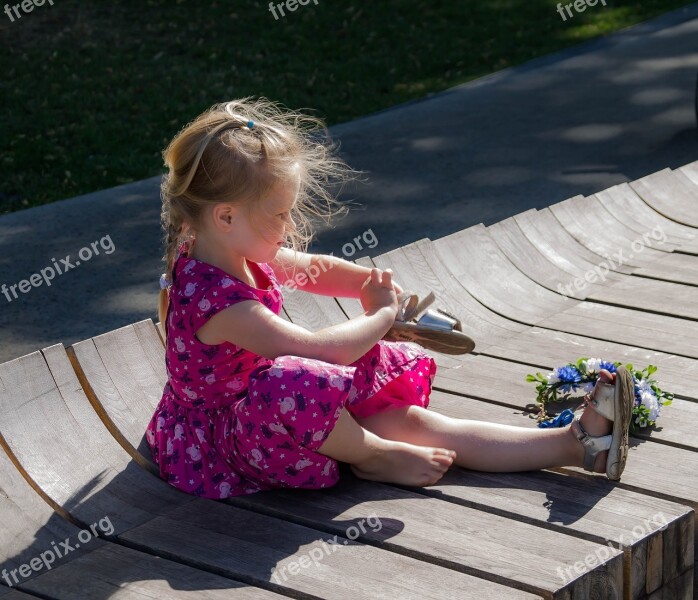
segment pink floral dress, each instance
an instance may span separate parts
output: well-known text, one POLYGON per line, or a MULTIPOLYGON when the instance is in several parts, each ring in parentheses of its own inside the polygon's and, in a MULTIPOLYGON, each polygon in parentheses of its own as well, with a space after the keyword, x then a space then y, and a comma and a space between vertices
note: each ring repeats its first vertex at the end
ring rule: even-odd
POLYGON ((186 256, 188 241, 181 244, 173 270, 169 306, 165 323, 167 332, 166 365, 168 380, 145 434, 161 477, 173 486, 189 494, 218 499, 282 487, 318 489, 335 485, 339 478, 337 461, 317 451, 331 432, 344 406, 355 418, 410 404, 427 407, 436 368, 434 360, 415 343, 380 341, 348 367, 286 354, 271 360, 228 342, 212 345, 201 342, 194 334, 216 313, 238 302, 250 300, 260 302, 277 315, 282 311, 283 294, 270 266, 248 262, 257 280, 269 283, 265 288, 255 288, 212 265, 186 256))

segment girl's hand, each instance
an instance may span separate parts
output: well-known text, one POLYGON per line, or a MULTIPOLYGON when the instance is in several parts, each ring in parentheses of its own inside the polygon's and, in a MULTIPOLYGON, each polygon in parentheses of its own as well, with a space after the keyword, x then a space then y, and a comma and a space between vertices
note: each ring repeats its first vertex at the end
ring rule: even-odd
POLYGON ((392 280, 392 271, 389 269, 383 271, 377 268, 372 268, 370 275, 364 283, 361 289, 360 296, 360 300, 363 308, 367 312, 384 307, 393 307, 397 314, 397 297, 392 280))

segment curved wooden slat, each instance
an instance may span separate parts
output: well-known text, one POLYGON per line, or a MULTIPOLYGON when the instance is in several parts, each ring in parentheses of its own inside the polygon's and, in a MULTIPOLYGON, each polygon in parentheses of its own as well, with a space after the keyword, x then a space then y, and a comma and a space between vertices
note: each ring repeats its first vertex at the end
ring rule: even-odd
POLYGON ((698 359, 698 349, 695 344, 695 340, 698 335, 698 323, 688 320, 593 302, 581 302, 564 312, 553 315, 547 319, 539 322, 539 326, 570 333, 574 333, 607 341, 613 341, 698 359))
POLYGON ((658 212, 670 219, 698 230, 698 189, 683 171, 672 171, 668 168, 646 176, 629 184, 645 202, 658 212))
MULTIPOLYGON (((596 285, 603 273, 601 269, 592 273, 585 279, 580 277, 572 284, 565 286, 561 283, 567 275, 545 259, 527 239, 513 219, 508 219, 488 227, 494 240, 513 264, 526 275, 541 285, 559 293, 581 299, 590 299, 605 303, 656 312, 662 314, 696 320, 698 319, 698 288, 670 282, 623 275, 621 280, 607 285, 596 285), (671 302, 667 304, 667 298, 672 298, 671 302)), ((698 274, 698 257, 694 262, 694 269, 698 274)), ((673 258, 672 254, 664 253, 664 258, 673 258)))
POLYGON ((575 301, 565 298, 538 285, 520 272, 503 254, 492 240, 484 225, 480 224, 444 237, 433 242, 437 252, 443 262, 456 279, 479 301, 493 311, 512 320, 534 325, 551 314, 562 311, 573 305, 575 301))
POLYGON ((633 267, 642 266, 664 257, 666 253, 661 244, 650 236, 643 238, 622 222, 615 219, 592 199, 577 197, 553 205, 549 207, 558 220, 578 241, 603 258, 618 256, 621 263, 633 267))
POLYGON ((580 300, 586 299, 590 294, 602 287, 598 284, 584 280, 584 273, 580 273, 572 279, 569 273, 561 269, 537 248, 525 235, 514 218, 509 218, 489 226, 488 229, 493 239, 510 261, 523 273, 540 285, 554 292, 580 300), (562 283, 569 281, 574 282, 575 278, 584 284, 575 287, 573 283, 562 283))
POLYGON ((542 287, 522 274, 503 254, 493 241, 484 227, 477 227, 437 240, 433 243, 446 266, 471 293, 484 303, 490 302, 499 310, 506 311, 515 319, 517 314, 513 303, 520 298, 525 299, 518 314, 519 320, 530 324, 570 333, 654 349, 689 357, 698 357, 698 349, 692 341, 698 337, 698 323, 674 317, 647 313, 627 308, 569 299, 558 295, 542 287), (489 281, 486 276, 487 264, 493 265, 489 281), (529 300, 536 298, 536 303, 529 304, 529 300))
POLYGON ((623 183, 593 194, 595 198, 617 219, 625 222, 641 235, 655 231, 666 236, 667 243, 674 245, 683 252, 698 253, 698 237, 693 228, 678 223, 657 212, 640 198, 632 187, 627 183, 623 183))
MULTIPOLYGON (((538 211, 532 209, 514 216, 513 218, 529 240, 540 252, 561 269, 572 276, 571 281, 578 277, 584 278, 586 272, 593 272, 604 260, 581 244, 567 231, 566 231, 548 208, 538 211)), ((608 263, 609 271, 605 276, 607 281, 620 280, 619 273, 630 273, 634 270, 626 265, 618 265, 613 261, 608 263)))
POLYGON ((437 298, 431 308, 440 306, 461 320, 463 331, 472 337, 476 342, 475 352, 478 352, 489 344, 522 331, 525 327, 490 310, 479 302, 460 284, 434 255, 433 245, 429 239, 423 239, 375 258, 374 263, 381 268, 392 268, 395 276, 402 286, 419 294, 420 298, 433 291, 437 298))

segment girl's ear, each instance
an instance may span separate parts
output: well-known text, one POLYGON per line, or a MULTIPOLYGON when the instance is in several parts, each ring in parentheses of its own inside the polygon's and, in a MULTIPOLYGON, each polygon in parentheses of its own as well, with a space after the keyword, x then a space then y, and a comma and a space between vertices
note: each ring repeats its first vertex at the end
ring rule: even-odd
POLYGON ((219 203, 212 208, 211 213, 214 226, 226 230, 237 220, 238 213, 236 207, 223 203, 219 203))

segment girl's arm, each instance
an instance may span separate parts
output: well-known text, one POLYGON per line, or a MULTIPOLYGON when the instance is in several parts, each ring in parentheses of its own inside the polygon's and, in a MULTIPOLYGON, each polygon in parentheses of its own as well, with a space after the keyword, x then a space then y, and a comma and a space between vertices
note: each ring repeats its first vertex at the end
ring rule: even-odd
MULTIPOLYGON (((293 251, 287 248, 281 248, 272 262, 268 263, 274 272, 280 284, 289 289, 298 289, 320 295, 338 297, 359 298, 362 285, 370 275, 371 269, 331 255, 302 253, 298 253, 298 262, 294 269, 293 263, 294 257, 293 251)), ((393 281, 396 294, 403 292, 401 287, 393 281)))
POLYGON ((365 354, 393 326, 397 308, 396 304, 373 309, 347 321, 313 332, 281 318, 257 301, 242 301, 219 312, 197 331, 198 339, 207 344, 218 344, 226 341, 272 360, 280 356, 288 355, 320 360, 334 364, 349 365, 365 354))

